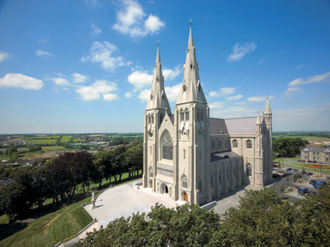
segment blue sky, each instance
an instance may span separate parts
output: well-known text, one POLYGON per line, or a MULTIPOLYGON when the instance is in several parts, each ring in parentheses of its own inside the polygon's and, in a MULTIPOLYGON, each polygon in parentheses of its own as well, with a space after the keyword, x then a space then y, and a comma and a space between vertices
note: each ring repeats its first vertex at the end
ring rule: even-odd
POLYGON ((273 112, 273 131, 329 131, 330 115, 330 1, 174 1, 100 1, 96 0, 74 1, 0 1, 0 133, 33 133, 142 132, 144 111, 149 97, 158 41, 165 80, 165 89, 173 111, 182 80, 189 32, 189 20, 191 19, 201 82, 213 117, 226 118, 256 116, 258 111, 263 112, 268 94, 273 112))

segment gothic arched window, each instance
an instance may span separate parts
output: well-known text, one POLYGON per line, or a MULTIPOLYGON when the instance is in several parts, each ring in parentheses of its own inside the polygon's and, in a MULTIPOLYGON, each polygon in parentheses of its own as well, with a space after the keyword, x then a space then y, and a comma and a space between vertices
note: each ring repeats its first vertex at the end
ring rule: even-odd
POLYGON ((182 123, 184 120, 184 112, 182 108, 180 111, 180 119, 182 123))
POLYGON ((198 122, 200 118, 199 117, 199 109, 197 109, 197 120, 198 122))
POLYGON ((222 143, 220 138, 218 141, 218 149, 221 149, 222 143))
POLYGON ((170 133, 167 131, 169 130, 165 130, 162 135, 162 139, 161 143, 162 149, 162 158, 165 159, 172 160, 173 158, 173 142, 170 133))
POLYGON ((182 183, 182 187, 184 188, 188 188, 188 180, 186 175, 182 175, 182 179, 181 177, 182 183))
POLYGON ((247 140, 246 143, 246 148, 252 148, 252 141, 251 140, 247 140))
POLYGON ((215 141, 213 139, 211 142, 211 149, 214 150, 215 150, 215 141))
POLYGON ((238 148, 238 142, 235 138, 232 142, 233 148, 238 148))
POLYGON ((203 110, 201 109, 200 117, 200 121, 203 121, 203 110))
POLYGON ((186 115, 186 121, 189 121, 189 111, 186 107, 185 113, 186 115))
POLYGON ((252 176, 252 167, 250 163, 249 162, 246 166, 246 172, 247 176, 252 176))
POLYGON ((153 168, 151 166, 149 169, 149 176, 150 178, 153 177, 153 168))

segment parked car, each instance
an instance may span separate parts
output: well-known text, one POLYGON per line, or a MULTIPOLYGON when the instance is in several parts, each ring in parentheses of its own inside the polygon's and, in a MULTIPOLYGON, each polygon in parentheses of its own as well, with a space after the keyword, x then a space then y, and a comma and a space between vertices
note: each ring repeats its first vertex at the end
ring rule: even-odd
POLYGON ((291 168, 287 168, 286 171, 291 171, 293 169, 291 168))
POLYGON ((307 188, 305 187, 299 187, 298 190, 298 194, 307 194, 309 192, 307 188))
POLYGON ((313 175, 313 173, 311 172, 307 172, 304 174, 309 175, 313 175))
POLYGON ((280 175, 275 173, 275 174, 272 175, 274 179, 275 178, 279 178, 280 176, 280 175))
POLYGON ((310 191, 308 192, 310 196, 311 195, 313 194, 316 195, 317 193, 313 191, 310 191))
POLYGON ((315 161, 314 159, 313 163, 317 163, 316 159, 315 161))
POLYGON ((297 169, 293 169, 290 171, 294 172, 297 172, 297 169))
POLYGON ((321 161, 319 161, 319 164, 323 164, 323 162, 321 161))
POLYGON ((301 162, 301 160, 297 160, 297 162, 301 162))
POLYGON ((309 184, 315 185, 317 181, 315 180, 310 180, 309 184))
POLYGON ((311 163, 313 161, 309 160, 307 161, 311 163))
POLYGON ((326 182, 318 181, 320 182, 317 182, 312 186, 317 189, 321 186, 324 185, 326 185, 326 182))
POLYGON ((305 160, 300 161, 303 162, 305 162, 305 160))

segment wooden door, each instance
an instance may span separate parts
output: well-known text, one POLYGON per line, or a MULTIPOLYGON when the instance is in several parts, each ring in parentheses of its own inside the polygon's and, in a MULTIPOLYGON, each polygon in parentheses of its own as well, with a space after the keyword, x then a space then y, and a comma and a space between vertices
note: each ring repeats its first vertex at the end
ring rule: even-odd
POLYGON ((184 192, 184 201, 187 201, 188 203, 188 196, 186 192, 184 192))

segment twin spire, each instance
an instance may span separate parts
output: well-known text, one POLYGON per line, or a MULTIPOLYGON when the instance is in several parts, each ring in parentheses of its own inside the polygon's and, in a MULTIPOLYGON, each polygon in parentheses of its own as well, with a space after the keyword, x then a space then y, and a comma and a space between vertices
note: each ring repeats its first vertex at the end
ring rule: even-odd
MULTIPOLYGON (((184 76, 183 81, 178 98, 176 104, 181 104, 185 103, 192 102, 207 104, 207 102, 201 86, 201 83, 199 77, 199 70, 197 61, 196 56, 192 33, 191 22, 190 24, 190 31, 186 58, 186 62, 184 66, 184 76)), ((156 60, 153 79, 152 89, 148 103, 146 109, 170 109, 169 103, 164 89, 164 78, 162 74, 161 62, 160 58, 159 49, 159 43, 158 43, 156 60)))

